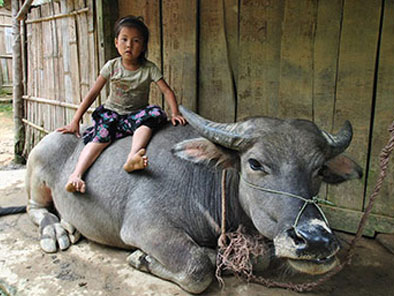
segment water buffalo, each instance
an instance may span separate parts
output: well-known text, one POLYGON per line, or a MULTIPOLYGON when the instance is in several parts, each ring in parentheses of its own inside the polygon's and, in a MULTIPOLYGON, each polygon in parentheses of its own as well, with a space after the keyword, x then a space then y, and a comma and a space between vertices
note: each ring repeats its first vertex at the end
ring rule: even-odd
POLYGON ((348 121, 335 136, 320 130, 314 123, 304 120, 283 120, 265 117, 256 117, 241 122, 229 124, 211 122, 181 106, 181 111, 190 124, 184 127, 168 126, 157 132, 148 146, 147 153, 151 162, 147 169, 129 174, 121 168, 129 150, 130 138, 125 138, 108 147, 85 175, 87 187, 85 194, 66 192, 64 188, 67 180, 74 167, 83 145, 82 141, 73 135, 54 132, 43 139, 31 152, 27 166, 26 186, 29 198, 27 208, 32 221, 39 225, 41 248, 47 252, 55 252, 58 248, 65 250, 78 239, 79 233, 93 241, 107 245, 133 250, 127 261, 136 268, 174 282, 190 293, 202 293, 213 280, 215 250, 220 233, 221 209, 220 203, 221 187, 221 169, 227 168, 227 229, 236 229, 240 224, 258 231, 273 242, 276 256, 287 260, 294 269, 303 272, 316 274, 326 272, 335 266, 339 243, 316 205, 304 202, 317 195, 322 182, 337 183, 350 179, 361 177, 361 168, 354 162, 342 154, 351 142, 352 128, 348 121))

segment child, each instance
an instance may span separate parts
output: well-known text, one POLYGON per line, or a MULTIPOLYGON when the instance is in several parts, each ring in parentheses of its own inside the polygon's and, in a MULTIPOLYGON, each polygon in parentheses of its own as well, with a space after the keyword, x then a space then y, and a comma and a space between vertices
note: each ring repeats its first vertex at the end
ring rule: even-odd
POLYGON ((184 125, 187 121, 180 115, 174 93, 164 80, 157 66, 146 59, 148 47, 149 33, 148 29, 140 19, 132 16, 127 16, 118 20, 115 25, 115 45, 120 56, 107 62, 102 69, 96 81, 80 105, 70 124, 56 130, 62 133, 75 133, 79 138, 79 122, 86 111, 94 101, 107 81, 110 81, 110 94, 105 104, 97 108, 92 114, 94 125, 83 133, 83 140, 86 145, 80 155, 74 171, 70 176, 65 187, 67 191, 84 193, 86 188, 85 183, 82 179, 83 174, 91 166, 101 153, 111 142, 129 135, 133 135, 131 149, 123 168, 128 172, 143 169, 148 165, 145 148, 152 134, 152 130, 158 127, 166 121, 166 114, 159 106, 148 106, 148 96, 151 81, 155 81, 170 107, 172 114, 171 121, 174 126, 178 123, 184 125))

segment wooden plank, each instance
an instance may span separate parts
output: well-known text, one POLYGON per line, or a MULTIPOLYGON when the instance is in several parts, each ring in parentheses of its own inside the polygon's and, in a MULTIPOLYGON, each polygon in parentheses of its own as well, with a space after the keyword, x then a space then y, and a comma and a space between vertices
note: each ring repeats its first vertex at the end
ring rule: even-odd
POLYGON ((232 76, 235 84, 235 88, 237 88, 238 82, 238 58, 240 50, 239 49, 239 25, 240 1, 236 0, 229 0, 223 1, 224 11, 224 20, 226 36, 228 55, 230 66, 232 76))
POLYGON ((284 14, 285 0, 267 2, 259 1, 242 1, 241 5, 239 46, 238 77, 238 97, 237 120, 250 116, 265 115, 278 116, 278 101, 280 69, 280 57, 281 45, 282 25, 284 14))
MULTIPOLYGON (((381 10, 381 0, 373 0, 362 2, 355 0, 346 0, 344 5, 338 68, 338 78, 336 94, 334 121, 334 131, 338 131, 345 120, 350 120, 353 126, 354 136, 351 144, 347 151, 365 170, 366 165, 370 128, 371 111, 373 96, 373 89, 381 10)), ((328 198, 340 207, 356 210, 362 210, 363 206, 364 186, 364 180, 358 181, 347 182, 339 187, 331 186, 328 191, 328 198)))
MULTIPOLYGON (((191 110, 196 111, 197 105, 197 20, 197 0, 188 1, 162 0, 163 34, 163 70, 164 78, 176 94, 178 103, 184 105, 191 110)), ((166 110, 169 108, 166 105, 166 110)))
MULTIPOLYGON (((0 26, 0 54, 1 56, 5 56, 6 52, 5 45, 5 31, 3 26, 0 26)), ((4 76, 5 68, 6 65, 4 65, 5 59, 4 61, 2 57, 0 57, 1 60, 0 61, 1 62, 0 67, 0 88, 1 88, 3 84, 7 84, 7 83, 4 76)), ((0 16, 0 23, 2 24, 4 21, 5 16, 0 16)))
MULTIPOLYGON (((380 152, 387 143, 389 139, 389 135, 388 128, 394 119, 394 51, 394 32, 392 28, 394 27, 394 0, 385 0, 385 5, 380 49, 376 99, 373 129, 372 144, 369 175, 368 179, 367 198, 373 192, 377 179, 380 173, 379 158, 380 152)), ((391 160, 388 164, 387 174, 374 208, 373 212, 379 214, 394 217, 394 156, 392 153, 391 160)))
MULTIPOLYGON (((84 14, 80 14, 76 16, 76 22, 78 30, 78 50, 80 65, 80 79, 79 84, 81 99, 81 101, 88 92, 90 88, 90 80, 89 65, 91 62, 91 54, 94 54, 94 52, 90 52, 89 49, 88 26, 87 15, 85 12, 84 14)), ((78 0, 76 9, 80 9, 85 8, 85 0, 78 0)))
POLYGON ((329 1, 318 1, 317 21, 314 42, 314 54, 313 61, 314 65, 313 80, 313 120, 320 128, 330 132, 333 127, 333 115, 334 109, 337 73, 338 53, 340 40, 341 20, 343 0, 333 0, 329 1))
MULTIPOLYGON (((38 41, 37 28, 38 24, 33 24, 32 27, 32 41, 31 46, 32 50, 33 70, 33 77, 32 75, 33 83, 33 90, 32 94, 35 96, 38 96, 38 87, 39 79, 38 72, 39 74, 38 67, 38 60, 37 53, 38 41)), ((37 8, 33 9, 32 8, 32 12, 29 14, 32 15, 32 19, 36 18, 37 12, 37 8)))
MULTIPOLYGON (((142 16, 146 25, 149 29, 150 33, 150 38, 148 46, 149 48, 148 55, 148 59, 154 63, 163 71, 162 66, 162 53, 161 30, 160 3, 160 1, 154 0, 145 0, 135 1, 123 0, 119 0, 119 16, 122 17, 127 15, 142 16)), ((150 103, 158 105, 164 108, 162 96, 160 91, 156 85, 152 85, 151 89, 150 98, 150 103)))
MULTIPOLYGON (((356 232, 363 213, 361 212, 345 209, 322 205, 322 208, 329 222, 332 229, 354 233, 356 232)), ((377 233, 394 233, 394 218, 375 214, 370 214, 368 219, 364 230, 363 235, 372 237, 377 233)))
MULTIPOLYGON (((56 92, 56 100, 65 100, 65 95, 64 72, 64 63, 63 48, 62 43, 63 45, 63 39, 62 32, 63 20, 57 19, 53 21, 54 26, 56 42, 57 46, 54 55, 56 56, 54 65, 55 67, 55 71, 54 75, 58 85, 56 92)), ((56 120, 55 127, 57 128, 65 125, 66 123, 65 114, 63 109, 55 107, 56 120)), ((55 2, 53 5, 53 14, 59 14, 61 11, 61 3, 55 2)))
POLYGON ((200 2, 200 28, 199 51, 199 88, 198 109, 199 113, 208 119, 225 122, 233 122, 235 119, 235 113, 236 101, 234 87, 234 82, 230 66, 229 54, 227 44, 224 16, 224 8, 223 1, 209 1, 205 0, 200 2))
MULTIPOLYGON (((99 63, 100 70, 108 60, 113 58, 118 55, 117 51, 114 45, 114 39, 113 30, 114 24, 119 14, 118 5, 118 1, 104 0, 96 0, 96 11, 98 39, 99 63)), ((110 89, 106 85, 103 89, 100 94, 100 99, 101 103, 104 103, 106 99, 110 89)))
MULTIPOLYGON (((36 40, 36 48, 35 48, 37 60, 36 59, 37 63, 36 65, 37 69, 37 79, 38 77, 37 90, 38 96, 42 97, 43 95, 44 84, 43 69, 44 62, 43 55, 43 44, 42 27, 42 23, 37 23, 35 33, 37 37, 36 40)), ((36 8, 36 18, 37 18, 41 17, 42 13, 41 12, 41 7, 36 8)))
MULTIPOLYGON (((52 34, 51 25, 51 21, 43 22, 42 26, 44 39, 43 47, 44 63, 44 77, 45 85, 44 94, 46 98, 50 99, 54 99, 55 86, 54 82, 53 63, 53 42, 54 38, 52 34)), ((54 116, 53 115, 53 111, 51 106, 40 106, 43 114, 42 123, 42 127, 47 130, 53 130, 52 122, 54 116)), ((46 17, 51 15, 49 3, 41 6, 42 16, 46 17)))
MULTIPOLYGON (((59 22, 61 27, 62 45, 63 69, 63 71, 64 99, 63 97, 64 102, 73 103, 73 84, 71 74, 71 55, 70 38, 70 34, 68 26, 70 21, 66 18, 62 18, 59 22)), ((62 13, 66 13, 73 9, 68 6, 72 4, 72 1, 61 0, 60 4, 61 4, 60 8, 62 13)), ((67 110, 65 110, 65 119, 68 124, 71 120, 74 113, 67 110)))
MULTIPOLYGON (((91 58, 89 62, 89 71, 90 75, 89 82, 89 86, 92 87, 98 75, 100 69, 99 68, 98 51, 96 39, 97 27, 95 26, 94 13, 94 0, 87 0, 87 6, 89 7, 88 18, 88 40, 89 52, 91 52, 91 58)), ((93 106, 96 107, 101 104, 101 98, 99 97, 96 101, 93 106)), ((90 123, 90 115, 88 121, 90 123)))
POLYGON ((27 78, 26 76, 27 82, 27 94, 31 94, 32 93, 33 85, 32 80, 33 82, 33 69, 32 60, 33 62, 32 53, 32 25, 26 25, 26 36, 27 52, 27 56, 26 60, 27 66, 27 78))
MULTIPOLYGON (((56 87, 55 94, 53 99, 58 100, 64 100, 65 96, 64 94, 63 71, 62 48, 62 33, 61 26, 62 24, 60 20, 55 19, 51 22, 52 26, 54 42, 54 46, 53 59, 54 59, 53 66, 54 72, 53 74, 56 87)), ((55 129, 62 126, 66 124, 64 117, 64 113, 62 108, 54 107, 54 124, 53 128, 55 129)), ((54 15, 59 14, 61 9, 59 2, 51 2, 51 14, 54 15)))
POLYGON ((315 27, 317 11, 317 0, 301 0, 299 1, 286 1, 282 35, 281 50, 280 79, 278 105, 278 116, 286 118, 297 118, 312 119, 312 101, 313 79, 313 48, 315 27))
MULTIPOLYGON (((86 7, 90 8, 86 15, 87 27, 87 43, 89 54, 89 60, 86 66, 88 70, 87 84, 88 90, 92 87, 98 75, 99 71, 98 49, 96 45, 96 29, 94 19, 94 9, 93 4, 94 6, 93 0, 86 0, 86 7)), ((91 115, 85 113, 83 119, 83 123, 89 125, 92 123, 91 115)), ((101 97, 99 96, 93 104, 92 107, 98 107, 101 103, 101 97)))
MULTIPOLYGON (((326 131, 332 131, 333 125, 333 118, 336 90, 338 54, 340 40, 341 22, 343 0, 333 0, 331 1, 319 1, 317 9, 317 20, 314 41, 313 66, 313 100, 312 111, 313 120, 320 128, 326 131)), ((321 188, 319 194, 321 198, 326 198, 328 189, 325 183, 321 188)))
MULTIPOLYGON (((70 52, 70 74, 72 82, 72 98, 66 98, 67 101, 71 103, 78 104, 81 102, 80 83, 80 76, 81 78, 80 71, 80 61, 78 53, 78 36, 76 20, 76 16, 71 16, 67 18, 68 24, 69 42, 68 46, 70 47, 69 54, 70 52)), ((68 1, 69 9, 74 10, 77 5, 78 0, 68 1)))
MULTIPOLYGON (((51 86, 52 90, 50 99, 54 100, 58 100, 58 90, 59 80, 57 74, 58 52, 59 45, 58 42, 56 24, 56 19, 52 19, 54 20, 49 21, 49 27, 51 38, 51 44, 52 46, 50 56, 50 62, 51 80, 52 84, 51 86)), ((57 125, 56 107, 51 106, 49 110, 51 114, 50 118, 50 122, 49 129, 51 131, 55 130, 58 126, 57 125)), ((55 15, 54 5, 53 1, 48 4, 48 15, 51 16, 55 15)))
MULTIPOLYGON (((35 37, 34 47, 33 48, 35 61, 34 59, 35 66, 34 64, 35 72, 35 94, 38 96, 42 93, 40 92, 42 79, 41 74, 41 67, 42 63, 41 54, 41 23, 37 23, 33 26, 34 30, 33 34, 35 37)), ((38 123, 40 116, 39 109, 37 104, 32 104, 32 116, 31 121, 34 123, 38 123)), ((33 147, 38 143, 37 139, 38 139, 39 134, 36 130, 32 130, 33 135, 32 139, 32 143, 33 147)), ((40 8, 38 7, 33 10, 34 12, 34 19, 38 19, 41 15, 40 8)))

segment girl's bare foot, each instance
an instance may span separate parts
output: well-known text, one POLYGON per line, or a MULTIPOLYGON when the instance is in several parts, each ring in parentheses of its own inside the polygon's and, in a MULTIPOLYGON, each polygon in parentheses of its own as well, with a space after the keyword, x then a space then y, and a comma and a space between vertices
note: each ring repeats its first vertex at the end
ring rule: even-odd
POLYGON ((82 177, 78 176, 71 175, 68 180, 67 185, 66 183, 65 189, 69 192, 79 192, 84 193, 85 191, 85 182, 80 178, 82 177))
POLYGON ((146 168, 148 164, 148 159, 146 155, 145 156, 146 150, 143 148, 142 148, 134 155, 130 155, 129 153, 129 156, 126 162, 123 167, 124 169, 125 170, 130 173, 131 172, 136 170, 140 170, 146 168))

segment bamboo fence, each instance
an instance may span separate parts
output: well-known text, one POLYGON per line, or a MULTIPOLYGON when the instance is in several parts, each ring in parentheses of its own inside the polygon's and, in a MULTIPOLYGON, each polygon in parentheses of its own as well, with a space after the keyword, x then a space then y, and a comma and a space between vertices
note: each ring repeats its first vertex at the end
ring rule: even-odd
MULTIPOLYGON (((94 25, 93 0, 76 0, 70 1, 63 0, 59 1, 53 1, 32 9, 24 22, 26 40, 25 57, 26 65, 25 82, 25 93, 23 97, 25 110, 25 115, 23 121, 26 127, 26 139, 24 155, 28 155, 32 148, 40 141, 43 136, 61 126, 68 124, 83 98, 98 75, 98 51, 96 31, 94 25)), ((91 108, 84 117, 84 122, 90 122, 91 108)), ((93 107, 99 104, 101 100, 97 100, 93 107)))
POLYGON ((0 89, 4 88, 5 89, 10 89, 12 86, 12 50, 11 46, 12 40, 12 35, 11 12, 10 12, 4 8, 0 8, 0 89))

